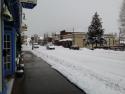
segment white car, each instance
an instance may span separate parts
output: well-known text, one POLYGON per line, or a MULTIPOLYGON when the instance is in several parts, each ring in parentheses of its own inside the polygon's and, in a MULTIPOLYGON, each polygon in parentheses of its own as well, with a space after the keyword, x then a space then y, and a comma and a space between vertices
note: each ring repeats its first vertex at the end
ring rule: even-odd
POLYGON ((37 43, 33 43, 33 48, 39 48, 39 44, 37 43))
POLYGON ((46 48, 52 50, 50 49, 54 50, 55 48, 55 47, 52 43, 48 43, 46 46, 46 48))

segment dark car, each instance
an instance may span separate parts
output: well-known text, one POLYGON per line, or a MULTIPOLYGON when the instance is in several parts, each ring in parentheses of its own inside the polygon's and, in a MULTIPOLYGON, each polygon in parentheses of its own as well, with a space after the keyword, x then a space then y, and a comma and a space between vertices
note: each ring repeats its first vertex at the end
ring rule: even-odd
POLYGON ((79 50, 79 46, 77 45, 72 45, 70 48, 70 49, 79 50))
POLYGON ((33 43, 33 48, 39 48, 39 44, 37 43, 33 43))

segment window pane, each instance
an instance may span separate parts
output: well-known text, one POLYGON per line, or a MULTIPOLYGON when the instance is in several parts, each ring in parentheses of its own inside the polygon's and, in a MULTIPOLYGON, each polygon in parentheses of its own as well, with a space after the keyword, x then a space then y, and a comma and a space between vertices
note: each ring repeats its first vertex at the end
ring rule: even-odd
POLYGON ((8 47, 7 46, 5 41, 4 44, 4 48, 8 47))
POLYGON ((11 60, 9 55, 7 58, 7 62, 10 62, 11 60))
POLYGON ((7 60, 5 56, 4 58, 4 62, 5 64, 7 60))
POLYGON ((10 69, 10 63, 7 64, 7 69, 10 69))
POLYGON ((10 42, 7 42, 7 48, 10 48, 10 42))
POLYGON ((10 41, 10 35, 7 35, 7 41, 10 41))
POLYGON ((4 35, 4 41, 6 41, 6 35, 4 35))
POLYGON ((10 55, 11 52, 10 51, 12 50, 8 49, 7 50, 7 55, 10 55))

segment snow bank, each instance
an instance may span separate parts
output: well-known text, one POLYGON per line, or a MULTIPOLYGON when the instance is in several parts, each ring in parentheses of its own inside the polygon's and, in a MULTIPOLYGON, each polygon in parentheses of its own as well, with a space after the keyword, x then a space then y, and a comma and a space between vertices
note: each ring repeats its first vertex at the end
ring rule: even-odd
POLYGON ((23 46, 24 50, 29 50, 33 52, 36 55, 42 58, 54 68, 60 72, 65 76, 72 82, 82 89, 88 94, 125 94, 125 61, 125 52, 117 51, 113 51, 100 49, 94 50, 89 50, 85 48, 82 49, 77 51, 76 50, 72 50, 61 47, 56 47, 56 49, 54 50, 46 50, 46 47, 41 47, 38 49, 31 50, 31 47, 29 46, 27 47, 23 46))

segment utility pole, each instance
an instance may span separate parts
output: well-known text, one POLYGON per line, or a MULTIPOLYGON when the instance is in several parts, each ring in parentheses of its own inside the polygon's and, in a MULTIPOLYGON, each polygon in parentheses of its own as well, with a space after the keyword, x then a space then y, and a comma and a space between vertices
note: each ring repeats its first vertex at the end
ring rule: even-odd
POLYGON ((74 30, 74 26, 73 28, 73 45, 75 45, 75 37, 74 30))
POLYGON ((120 40, 121 36, 121 27, 118 29, 120 29, 119 34, 119 46, 120 44, 121 38, 120 40))

